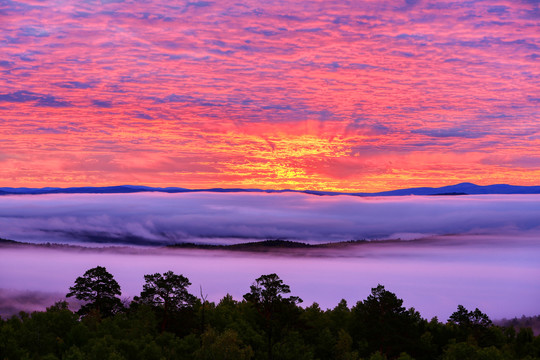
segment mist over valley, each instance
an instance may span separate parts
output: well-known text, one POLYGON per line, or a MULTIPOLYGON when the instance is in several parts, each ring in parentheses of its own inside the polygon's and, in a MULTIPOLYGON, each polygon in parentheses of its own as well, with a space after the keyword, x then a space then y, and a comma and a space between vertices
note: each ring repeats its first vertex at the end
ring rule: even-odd
POLYGON ((404 298, 407 306, 413 306, 426 317, 437 316, 445 320, 459 303, 471 308, 479 307, 493 318, 537 315, 540 289, 539 195, 420 196, 363 198, 343 195, 330 197, 287 193, 281 194, 219 193, 200 192, 176 194, 147 193, 131 194, 68 194, 21 196, 2 196, 0 203, 1 238, 37 244, 54 243, 70 246, 16 246, 4 243, 0 252, 1 291, 4 298, 36 298, 20 309, 43 309, 51 298, 65 293, 73 280, 87 269, 97 265, 106 266, 121 284, 123 297, 130 298, 138 294, 145 274, 172 270, 188 277, 193 282, 192 293, 202 287, 212 301, 219 301, 227 292, 238 300, 256 277, 266 273, 278 273, 307 304, 317 302, 324 308, 332 308, 343 298, 352 304, 366 296, 371 288, 380 283, 404 298), (270 248, 264 251, 234 251, 224 248, 214 250, 166 247, 186 243, 212 245, 227 245, 269 240, 278 239, 316 245, 331 243, 336 245, 294 248, 270 248), (365 241, 344 243, 353 240, 365 241))

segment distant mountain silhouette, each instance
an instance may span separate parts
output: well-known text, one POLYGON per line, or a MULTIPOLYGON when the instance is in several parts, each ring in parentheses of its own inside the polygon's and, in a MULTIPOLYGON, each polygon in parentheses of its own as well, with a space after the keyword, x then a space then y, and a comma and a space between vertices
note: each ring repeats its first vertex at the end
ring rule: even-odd
POLYGON ((540 186, 518 186, 503 184, 499 184, 482 186, 471 183, 465 182, 459 184, 435 188, 427 187, 423 187, 397 190, 375 193, 370 195, 383 196, 392 196, 415 195, 462 195, 467 194, 471 195, 486 194, 540 194, 540 186))
POLYGON ((434 188, 432 187, 423 187, 403 189, 372 193, 333 192, 329 191, 305 190, 291 190, 287 189, 281 190, 248 189, 234 188, 191 189, 176 187, 154 187, 131 185, 126 185, 102 187, 82 187, 60 188, 53 187, 37 188, 20 188, 4 187, 0 188, 0 195, 16 195, 59 194, 113 194, 147 192, 179 193, 196 192, 237 193, 243 192, 256 193, 302 193, 321 196, 350 195, 357 196, 396 196, 419 195, 468 195, 491 194, 540 194, 540 186, 519 186, 504 184, 498 184, 483 186, 465 182, 459 184, 434 188))
MULTIPOLYGON (((390 240, 354 240, 314 244, 310 244, 302 242, 279 239, 269 239, 265 240, 225 245, 221 244, 206 244, 186 242, 173 244, 153 243, 149 242, 145 244, 133 244, 147 246, 144 251, 148 253, 150 246, 156 250, 163 249, 177 249, 220 250, 246 252, 279 252, 284 250, 297 249, 311 250, 322 249, 346 249, 350 247, 372 244, 388 244, 402 242, 398 239, 390 240)), ((45 248, 70 249, 92 251, 101 251, 104 249, 113 249, 128 252, 137 252, 141 249, 130 246, 130 244, 116 243, 106 243, 107 246, 100 247, 88 246, 83 243, 39 243, 16 241, 0 238, 0 249, 6 247, 22 247, 45 248)), ((424 241, 423 238, 418 240, 407 240, 407 244, 413 241, 424 241)))
MULTIPOLYGON (((301 242, 278 239, 268 239, 259 241, 242 243, 227 245, 220 245, 200 244, 185 242, 187 243, 179 243, 171 245, 167 245, 168 248, 183 248, 206 249, 223 249, 228 250, 251 251, 264 251, 268 249, 281 249, 304 248, 311 248, 322 247, 319 245, 312 245, 301 242)), ((329 246, 328 242, 321 245, 329 246)))

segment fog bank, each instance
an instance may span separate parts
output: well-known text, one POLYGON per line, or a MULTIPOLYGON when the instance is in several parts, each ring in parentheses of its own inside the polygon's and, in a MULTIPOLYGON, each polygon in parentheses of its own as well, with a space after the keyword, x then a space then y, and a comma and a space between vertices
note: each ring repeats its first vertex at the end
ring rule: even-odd
POLYGON ((226 243, 278 238, 316 243, 365 239, 411 239, 434 235, 457 234, 511 234, 517 232, 540 232, 540 195, 418 196, 364 198, 351 196, 325 197, 301 194, 192 193, 181 194, 142 193, 136 194, 86 194, 64 195, 8 196, 0 197, 0 237, 22 241, 51 242, 118 243, 137 245, 159 245, 183 242, 226 243))
POLYGON ((73 249, 63 250, 51 248, 5 247, 0 249, 0 287, 17 291, 31 290, 65 294, 76 278, 89 269, 98 265, 105 266, 115 277, 122 287, 122 297, 132 297, 139 294, 142 289, 144 275, 171 270, 188 277, 193 284, 188 290, 197 296, 201 286, 210 301, 219 301, 227 292, 240 301, 254 279, 263 274, 276 273, 291 287, 292 294, 300 296, 306 305, 316 302, 324 308, 333 308, 343 297, 351 306, 369 295, 370 289, 380 283, 404 299, 406 307, 414 307, 425 317, 437 316, 445 321, 460 303, 470 309, 479 308, 493 318, 510 318, 523 315, 536 315, 540 313, 540 243, 537 236, 522 234, 512 238, 501 235, 467 235, 436 237, 423 241, 367 243, 332 249, 294 250, 282 254, 238 252, 217 250, 169 249, 137 249, 128 251, 109 249, 79 250, 73 249))
POLYGON ((0 311, 31 310, 66 293, 76 278, 97 265, 106 266, 122 286, 123 298, 140 294, 144 275, 171 270, 188 277, 192 283, 191 292, 198 295, 200 285, 211 301, 217 301, 229 292, 239 301, 254 279, 263 274, 277 273, 307 305, 317 301, 323 308, 335 306, 344 297, 351 306, 367 297, 372 287, 382 284, 405 300, 406 307, 415 307, 425 317, 437 316, 444 321, 461 304, 471 309, 479 308, 493 318, 540 314, 540 195, 419 196, 367 198, 348 196, 323 197, 301 194, 226 194, 206 193, 172 194, 143 193, 145 194, 0 196, 0 237, 21 241, 56 242, 84 245, 161 245, 183 242, 226 243, 278 238, 316 243, 360 239, 384 239, 423 240, 394 242, 372 242, 341 248, 283 250, 277 254, 259 254, 216 250, 208 251, 183 249, 133 248, 129 251, 106 249, 86 250, 3 246, 0 250, 0 301, 5 305, 0 311))

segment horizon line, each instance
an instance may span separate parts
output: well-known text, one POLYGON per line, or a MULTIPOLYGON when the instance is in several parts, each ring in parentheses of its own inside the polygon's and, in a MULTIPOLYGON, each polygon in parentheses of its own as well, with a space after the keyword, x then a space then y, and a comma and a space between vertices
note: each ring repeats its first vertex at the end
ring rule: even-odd
MULTIPOLYGON (((328 193, 337 194, 379 194, 409 190, 430 189, 434 190, 462 186, 469 186, 479 188, 498 186, 503 186, 515 188, 531 188, 540 187, 540 185, 516 185, 501 183, 484 185, 480 185, 470 182, 462 182, 448 185, 436 186, 419 186, 407 188, 396 188, 373 192, 359 191, 338 191, 332 190, 298 189, 284 188, 278 189, 251 187, 219 187, 197 188, 190 188, 178 186, 160 186, 138 185, 128 184, 97 186, 81 186, 59 187, 52 186, 40 187, 22 187, 0 186, 0 191, 4 189, 22 190, 47 191, 58 191, 80 189, 104 189, 125 188, 142 189, 134 192, 144 192, 145 188, 149 193, 153 190, 180 190, 177 192, 199 192, 216 190, 220 190, 233 192, 236 191, 240 192, 245 191, 278 192, 328 193)), ((6 195, 14 195, 17 193, 7 193, 6 195)), ((459 195, 466 195, 465 192, 459 195)))

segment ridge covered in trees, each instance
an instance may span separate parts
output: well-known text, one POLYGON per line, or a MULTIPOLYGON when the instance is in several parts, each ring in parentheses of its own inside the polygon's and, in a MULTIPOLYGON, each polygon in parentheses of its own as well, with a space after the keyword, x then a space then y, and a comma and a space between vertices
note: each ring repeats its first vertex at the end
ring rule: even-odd
POLYGON ((371 295, 350 307, 344 299, 333 309, 323 310, 316 304, 303 308, 297 305, 303 300, 290 294, 291 288, 276 274, 263 275, 255 280, 241 301, 234 300, 229 293, 217 303, 207 301, 201 288, 200 298, 190 294, 187 289, 191 284, 187 278, 172 272, 144 275, 145 283, 140 295, 134 298, 129 304, 120 300, 120 285, 104 267, 97 266, 76 279, 66 296, 86 302, 77 312, 70 311, 66 301, 58 302, 43 312, 21 313, 8 319, 0 319, 0 359, 94 359, 98 360, 115 359, 222 359, 299 359, 378 360, 383 359, 454 360, 540 359, 540 336, 534 336, 532 329, 497 326, 479 309, 469 310, 460 305, 444 324, 436 318, 427 321, 413 308, 404 308, 403 300, 380 284, 371 290, 371 295))
MULTIPOLYGON (((397 239, 377 240, 369 240, 363 239, 342 241, 312 244, 303 242, 283 239, 269 239, 232 244, 216 244, 185 242, 165 245, 159 243, 154 246, 145 247, 145 253, 158 252, 164 249, 210 250, 214 250, 256 252, 275 252, 286 256, 289 252, 281 252, 280 250, 300 249, 307 252, 301 253, 309 256, 310 250, 343 249, 348 247, 359 246, 370 244, 375 244, 385 246, 401 242, 403 241, 397 237, 397 239)), ((19 247, 42 248, 65 250, 72 250, 94 252, 100 252, 108 250, 113 250, 126 253, 140 253, 139 249, 128 246, 118 245, 111 245, 99 248, 86 246, 82 243, 74 243, 70 244, 60 243, 34 243, 17 241, 0 238, 0 247, 19 247)), ((413 240, 407 240, 407 243, 419 243, 429 241, 425 239, 417 239, 413 240)), ((294 253, 296 257, 300 253, 294 253)))

